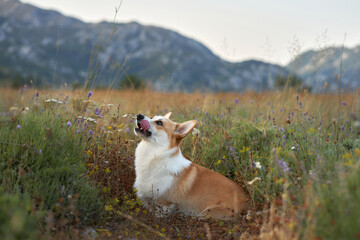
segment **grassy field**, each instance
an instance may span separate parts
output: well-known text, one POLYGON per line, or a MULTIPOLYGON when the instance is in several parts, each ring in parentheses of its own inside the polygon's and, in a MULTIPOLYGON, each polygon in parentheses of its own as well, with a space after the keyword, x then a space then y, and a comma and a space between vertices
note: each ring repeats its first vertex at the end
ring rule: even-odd
POLYGON ((360 100, 358 91, 351 94, 335 95, 315 95, 291 91, 258 93, 232 93, 204 94, 160 93, 148 91, 119 91, 103 90, 81 91, 24 89, 20 90, 0 89, 0 235, 7 239, 70 238, 120 238, 157 239, 161 238, 186 239, 360 239, 360 100), (244 187, 251 199, 251 211, 236 222, 217 221, 210 219, 198 219, 176 215, 163 218, 156 217, 154 213, 142 207, 132 188, 135 176, 134 169, 134 152, 139 140, 133 133, 134 123, 132 117, 139 113, 149 116, 164 114, 169 111, 173 112, 172 120, 180 122, 192 119, 198 120, 197 131, 187 137, 182 146, 183 155, 194 162, 225 175, 244 187))

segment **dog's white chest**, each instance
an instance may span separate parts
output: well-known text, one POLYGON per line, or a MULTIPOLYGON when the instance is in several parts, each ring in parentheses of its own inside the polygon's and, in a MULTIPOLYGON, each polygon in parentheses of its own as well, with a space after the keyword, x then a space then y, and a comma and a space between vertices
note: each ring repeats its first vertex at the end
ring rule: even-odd
POLYGON ((140 199, 144 201, 155 200, 161 196, 173 185, 174 175, 180 173, 184 168, 189 166, 191 162, 183 158, 171 157, 172 151, 157 148, 147 142, 142 141, 138 146, 135 153, 135 164, 136 178, 134 186, 137 190, 137 194, 140 199))

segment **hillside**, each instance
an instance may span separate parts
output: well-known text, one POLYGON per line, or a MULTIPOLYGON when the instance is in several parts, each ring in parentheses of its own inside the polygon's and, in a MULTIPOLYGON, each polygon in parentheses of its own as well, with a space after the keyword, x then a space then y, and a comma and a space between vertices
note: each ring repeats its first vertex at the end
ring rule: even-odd
POLYGON ((288 64, 287 68, 291 71, 296 73, 301 76, 305 83, 313 88, 314 92, 321 92, 328 91, 335 92, 340 83, 342 89, 352 90, 357 87, 360 87, 360 46, 352 48, 330 47, 318 51, 310 50, 305 52, 297 57, 295 60, 288 64), (326 89, 324 87, 326 83, 326 89))
POLYGON ((114 24, 105 22, 95 24, 83 22, 74 18, 67 17, 56 11, 42 9, 14 0, 0 0, 0 62, 0 66, 33 78, 41 85, 47 84, 54 85, 70 84, 75 82, 84 83, 87 79, 91 79, 93 84, 106 86, 111 83, 117 85, 124 74, 135 74, 145 79, 154 90, 171 91, 194 91, 199 89, 214 91, 234 91, 250 89, 258 91, 273 88, 275 75, 287 74, 285 69, 278 65, 274 65, 254 60, 236 63, 230 63, 213 54, 209 49, 199 42, 181 35, 176 32, 153 26, 145 26, 135 22, 114 24))

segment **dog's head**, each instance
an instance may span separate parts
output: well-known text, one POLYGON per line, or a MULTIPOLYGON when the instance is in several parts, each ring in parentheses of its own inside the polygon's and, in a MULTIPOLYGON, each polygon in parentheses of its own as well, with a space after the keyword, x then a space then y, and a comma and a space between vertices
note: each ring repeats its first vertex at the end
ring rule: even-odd
POLYGON ((144 141, 149 141, 161 146, 171 148, 179 146, 183 138, 194 128, 198 121, 194 120, 187 121, 183 123, 177 123, 170 120, 171 112, 170 112, 163 116, 155 116, 151 119, 144 115, 140 114, 137 115, 135 133, 136 135, 141 137, 144 141))

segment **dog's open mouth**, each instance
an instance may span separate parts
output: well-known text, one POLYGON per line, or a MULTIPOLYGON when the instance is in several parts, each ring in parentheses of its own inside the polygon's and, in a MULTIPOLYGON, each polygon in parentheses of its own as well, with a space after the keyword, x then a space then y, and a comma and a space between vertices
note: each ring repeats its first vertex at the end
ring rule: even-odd
POLYGON ((135 128, 135 130, 138 134, 149 137, 150 135, 151 137, 151 131, 149 131, 150 127, 150 123, 146 120, 143 120, 139 122, 138 120, 137 124, 138 128, 135 128))

